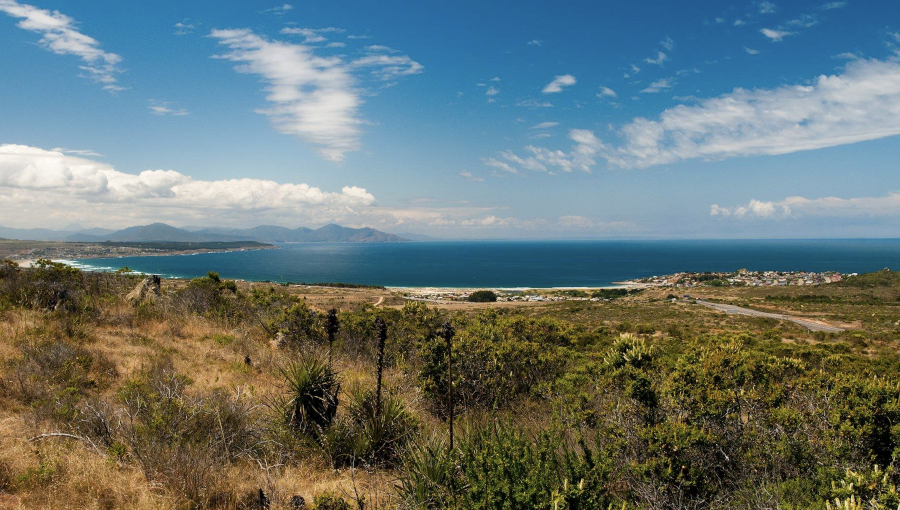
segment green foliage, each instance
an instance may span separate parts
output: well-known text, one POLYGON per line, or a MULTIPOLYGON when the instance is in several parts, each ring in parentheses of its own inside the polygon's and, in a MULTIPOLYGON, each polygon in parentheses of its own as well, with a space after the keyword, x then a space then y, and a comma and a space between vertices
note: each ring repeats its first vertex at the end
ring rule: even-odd
MULTIPOLYGON (((560 373, 565 365, 565 350, 561 347, 570 345, 574 335, 571 326, 551 319, 537 319, 518 316, 503 316, 494 311, 487 311, 461 324, 454 339, 453 356, 453 371, 455 394, 460 409, 471 408, 489 409, 502 407, 519 398, 528 394, 542 382, 550 380, 560 373)), ((440 416, 446 415, 448 390, 446 342, 442 339, 432 335, 422 346, 420 356, 422 363, 417 378, 432 410, 440 416)))
POLYGON ((607 489, 608 470, 583 443, 577 448, 572 448, 560 433, 546 432, 532 438, 509 423, 493 423, 469 432, 460 448, 456 463, 453 453, 447 453, 442 444, 433 440, 412 447, 401 470, 401 496, 409 508, 503 509, 568 509, 572 510, 606 508, 612 501, 607 489))
POLYGON ((893 465, 883 470, 876 464, 873 468, 859 472, 847 469, 844 478, 837 482, 832 482, 832 486, 827 503, 828 510, 852 510, 861 509, 884 510, 895 510, 900 508, 900 496, 897 485, 897 474, 893 465))
POLYGON ((318 437, 326 428, 330 427, 337 413, 340 384, 338 377, 326 360, 317 355, 308 354, 301 357, 298 361, 279 369, 288 386, 288 394, 278 402, 278 407, 285 418, 287 424, 298 433, 318 437))
POLYGON ((318 494, 314 498, 312 510, 351 510, 354 508, 342 497, 334 492, 326 492, 318 494))
POLYGON ((470 294, 467 300, 470 302, 496 302, 498 297, 493 291, 487 290, 478 290, 480 291, 475 291, 470 294))
POLYGON ((418 427, 418 421, 398 396, 389 392, 382 394, 381 413, 376 412, 375 392, 356 387, 351 389, 348 406, 347 415, 329 430, 323 441, 326 450, 331 456, 336 467, 362 464, 373 466, 392 467, 399 463, 401 452, 418 427))

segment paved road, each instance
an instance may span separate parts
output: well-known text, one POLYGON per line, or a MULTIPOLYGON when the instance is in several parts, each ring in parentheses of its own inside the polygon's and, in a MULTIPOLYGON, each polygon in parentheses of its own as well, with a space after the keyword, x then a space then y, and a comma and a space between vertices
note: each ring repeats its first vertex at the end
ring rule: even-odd
POLYGON ((812 331, 818 331, 831 332, 835 333, 844 331, 844 329, 823 324, 813 321, 782 314, 772 313, 759 311, 727 304, 714 303, 698 299, 696 303, 730 314, 736 314, 777 319, 790 321, 805 327, 812 331))

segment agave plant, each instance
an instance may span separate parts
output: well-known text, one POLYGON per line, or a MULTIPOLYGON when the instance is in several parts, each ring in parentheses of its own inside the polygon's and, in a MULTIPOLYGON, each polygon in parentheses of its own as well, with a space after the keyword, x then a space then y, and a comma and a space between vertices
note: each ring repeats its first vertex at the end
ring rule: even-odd
POLYGON ((337 375, 327 362, 317 355, 305 355, 297 361, 279 369, 287 384, 288 388, 287 398, 283 399, 280 406, 289 425, 298 432, 318 437, 322 430, 328 428, 334 420, 338 406, 338 394, 341 386, 337 375))

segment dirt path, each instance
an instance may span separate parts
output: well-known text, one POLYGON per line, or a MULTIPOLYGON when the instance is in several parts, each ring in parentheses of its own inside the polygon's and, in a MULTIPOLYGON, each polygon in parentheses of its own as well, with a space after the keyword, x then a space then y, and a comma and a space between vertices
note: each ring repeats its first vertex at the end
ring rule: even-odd
POLYGON ((814 320, 799 318, 783 314, 764 312, 733 305, 710 302, 698 299, 696 303, 730 314, 736 314, 790 321, 805 327, 812 331, 822 331, 835 333, 844 331, 846 329, 828 325, 814 320))
POLYGON ((378 301, 373 305, 376 307, 380 306, 384 301, 385 300, 384 296, 380 296, 378 299, 378 301))

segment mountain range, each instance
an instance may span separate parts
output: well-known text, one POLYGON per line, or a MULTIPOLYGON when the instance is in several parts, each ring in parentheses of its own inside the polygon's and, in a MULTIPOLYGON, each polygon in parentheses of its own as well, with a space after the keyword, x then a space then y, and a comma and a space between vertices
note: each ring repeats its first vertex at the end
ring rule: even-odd
POLYGON ((84 229, 77 225, 70 226, 63 230, 38 229, 19 229, 0 226, 0 237, 11 239, 48 241, 87 242, 218 242, 253 241, 268 243, 335 242, 401 242, 409 239, 369 228, 352 228, 331 224, 315 229, 302 227, 294 229, 270 225, 259 226, 247 229, 224 228, 220 227, 202 228, 188 230, 161 223, 131 227, 116 231, 98 228, 84 229))

